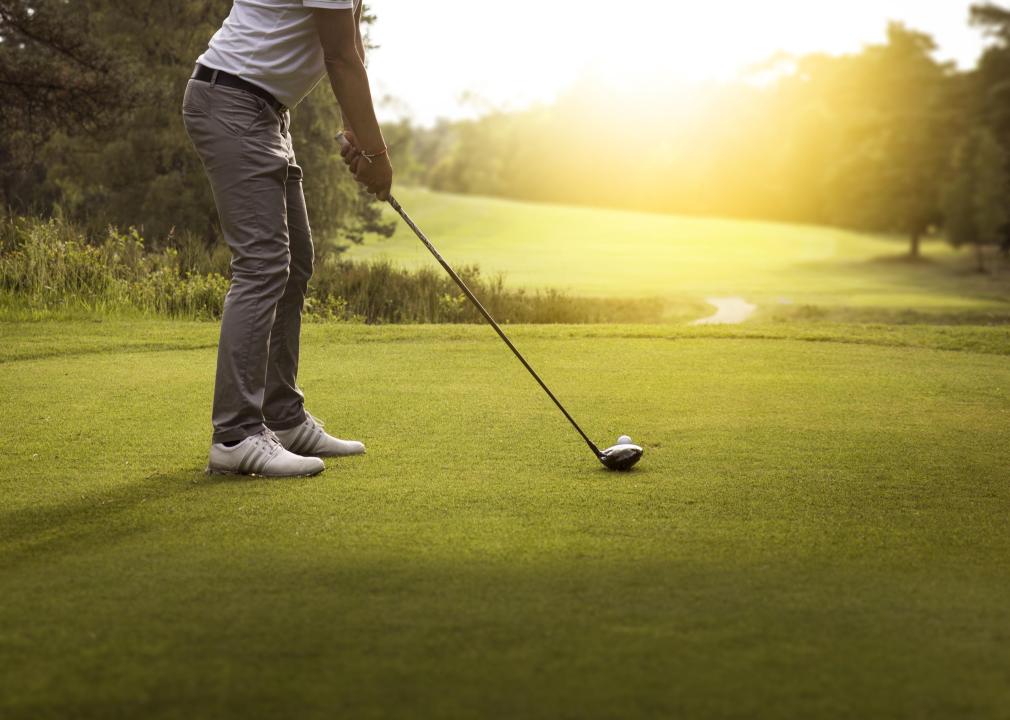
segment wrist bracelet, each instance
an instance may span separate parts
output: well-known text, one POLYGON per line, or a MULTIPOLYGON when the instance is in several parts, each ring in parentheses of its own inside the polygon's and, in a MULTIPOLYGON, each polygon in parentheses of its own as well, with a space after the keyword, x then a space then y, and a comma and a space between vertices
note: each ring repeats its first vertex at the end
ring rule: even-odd
MULTIPOLYGON (((360 156, 364 158, 369 164, 372 164, 374 158, 379 157, 388 153, 388 146, 384 145, 383 149, 374 153, 368 153, 356 148, 354 148, 360 156)), ((340 135, 346 136, 349 133, 354 134, 350 131, 345 129, 341 131, 340 135)))
POLYGON ((374 158, 387 154, 388 150, 388 146, 384 146, 382 150, 374 153, 367 153, 363 151, 359 151, 360 155, 370 164, 372 164, 374 158))

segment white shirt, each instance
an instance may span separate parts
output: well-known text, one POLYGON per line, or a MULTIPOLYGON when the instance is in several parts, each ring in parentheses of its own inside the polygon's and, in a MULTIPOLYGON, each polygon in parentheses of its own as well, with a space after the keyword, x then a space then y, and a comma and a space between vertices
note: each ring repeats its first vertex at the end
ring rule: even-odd
POLYGON ((362 0, 235 0, 229 15, 210 41, 208 49, 196 61, 207 67, 228 72, 265 89, 287 107, 294 107, 308 94, 326 73, 322 50, 311 8, 355 10, 362 0))

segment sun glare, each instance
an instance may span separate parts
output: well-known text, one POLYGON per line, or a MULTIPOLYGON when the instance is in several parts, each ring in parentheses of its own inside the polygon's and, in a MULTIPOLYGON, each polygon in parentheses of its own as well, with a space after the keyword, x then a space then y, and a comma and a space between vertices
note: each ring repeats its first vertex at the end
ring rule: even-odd
POLYGON ((894 19, 933 34, 941 46, 941 55, 970 65, 981 47, 980 38, 965 24, 970 0, 945 0, 941 3, 906 0, 858 0, 843 4, 821 0, 768 0, 760 3, 731 0, 716 4, 697 2, 605 2, 593 0, 576 4, 554 0, 538 3, 535 12, 517 12, 511 6, 444 0, 435 14, 429 5, 408 0, 374 0, 369 4, 380 18, 372 37, 380 46, 371 61, 380 94, 392 96, 401 102, 387 105, 388 114, 408 114, 424 123, 440 115, 455 117, 477 113, 489 106, 513 109, 539 101, 549 101, 577 82, 589 82, 629 92, 733 78, 779 51, 797 54, 816 52, 842 53, 858 50, 863 44, 882 41, 888 21, 894 19), (461 102, 463 93, 484 103, 461 102))

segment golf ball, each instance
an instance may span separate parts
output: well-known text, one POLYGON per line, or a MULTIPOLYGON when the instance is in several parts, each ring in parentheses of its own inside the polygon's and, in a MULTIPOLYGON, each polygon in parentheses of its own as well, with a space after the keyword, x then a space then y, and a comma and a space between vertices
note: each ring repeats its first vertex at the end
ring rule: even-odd
POLYGON ((617 442, 619 444, 631 444, 632 441, 630 437, 626 435, 622 435, 618 437, 617 442))

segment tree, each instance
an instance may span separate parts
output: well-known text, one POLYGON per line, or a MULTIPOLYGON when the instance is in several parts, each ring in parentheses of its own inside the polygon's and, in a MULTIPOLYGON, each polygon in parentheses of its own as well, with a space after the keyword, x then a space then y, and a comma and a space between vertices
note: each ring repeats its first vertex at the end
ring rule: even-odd
POLYGON ((814 55, 776 59, 764 68, 773 71, 763 81, 691 89, 655 87, 644 95, 603 87, 593 78, 561 95, 555 102, 515 112, 499 111, 425 130, 399 126, 396 131, 413 133, 403 151, 416 153, 416 176, 438 189, 569 203, 584 203, 658 211, 825 222, 867 230, 901 232, 909 238, 910 255, 918 257, 921 237, 941 220, 940 191, 953 140, 967 123, 953 93, 963 91, 953 66, 936 61, 931 37, 892 23, 886 42, 845 56, 814 55))
POLYGON ((122 64, 95 39, 91 13, 85 3, 56 0, 0 0, 0 162, 0 202, 13 207, 27 207, 46 200, 44 167, 39 165, 38 151, 53 133, 63 128, 96 132, 112 125, 116 109, 131 104, 131 84, 124 81, 122 64))
MULTIPOLYGON (((978 67, 973 73, 981 112, 981 121, 990 128, 998 142, 1005 148, 1010 148, 1010 10, 991 3, 971 6, 970 19, 972 25, 981 29, 992 41, 980 59, 978 67)), ((1010 222, 1003 228, 1001 246, 1004 253, 1010 253, 1010 222)), ((1010 172, 1010 156, 1007 161, 1010 172)))
MULTIPOLYGON (((151 243, 172 243, 180 233, 196 234, 209 245, 219 240, 218 219, 208 182, 183 127, 180 108, 184 90, 196 59, 231 7, 229 0, 50 0, 27 7, 25 0, 0 0, 21 6, 20 22, 58 29, 51 32, 59 48, 30 62, 8 63, 9 75, 19 87, 30 85, 35 74, 44 78, 67 75, 68 62, 94 68, 94 76, 131 89, 129 95, 88 96, 99 81, 68 81, 67 103, 82 97, 89 99, 75 114, 62 114, 61 96, 38 91, 33 112, 49 118, 34 156, 34 172, 43 179, 25 203, 47 208, 99 227, 109 224, 141 227, 151 243), (86 43, 77 38, 72 21, 78 21, 89 39, 86 43), (73 58, 65 59, 64 46, 73 58)), ((342 163, 332 137, 339 126, 339 111, 325 82, 292 112, 298 159, 305 169, 307 202, 317 237, 360 241, 365 231, 392 232, 389 223, 382 223, 378 204, 361 194, 342 163)), ((10 123, 1 115, 5 136, 10 123)), ((82 70, 79 75, 86 79, 93 77, 82 70)))
POLYGON ((978 257, 979 270, 984 271, 983 245, 998 245, 1003 238, 1005 229, 1010 219, 1010 206, 1007 201, 1010 196, 1010 174, 1007 153, 989 130, 983 130, 979 139, 977 151, 972 169, 976 178, 976 193, 974 206, 976 229, 976 246, 978 257))
POLYGON ((985 272, 985 246, 1000 244, 1003 230, 1010 219, 1007 197, 1010 192, 1010 174, 1007 170, 1007 153, 988 128, 980 127, 973 130, 958 142, 953 155, 950 179, 945 189, 943 201, 948 241, 956 247, 971 245, 975 249, 978 272, 985 272))
POLYGON ((848 127, 844 144, 846 155, 839 158, 831 176, 832 216, 842 224, 877 230, 893 230, 909 237, 909 257, 919 258, 921 237, 940 219, 940 182, 950 156, 951 137, 957 126, 957 113, 947 109, 953 68, 932 58, 937 46, 931 38, 894 22, 889 26, 887 44, 868 47, 863 53, 851 59, 835 101, 847 105, 848 127))

